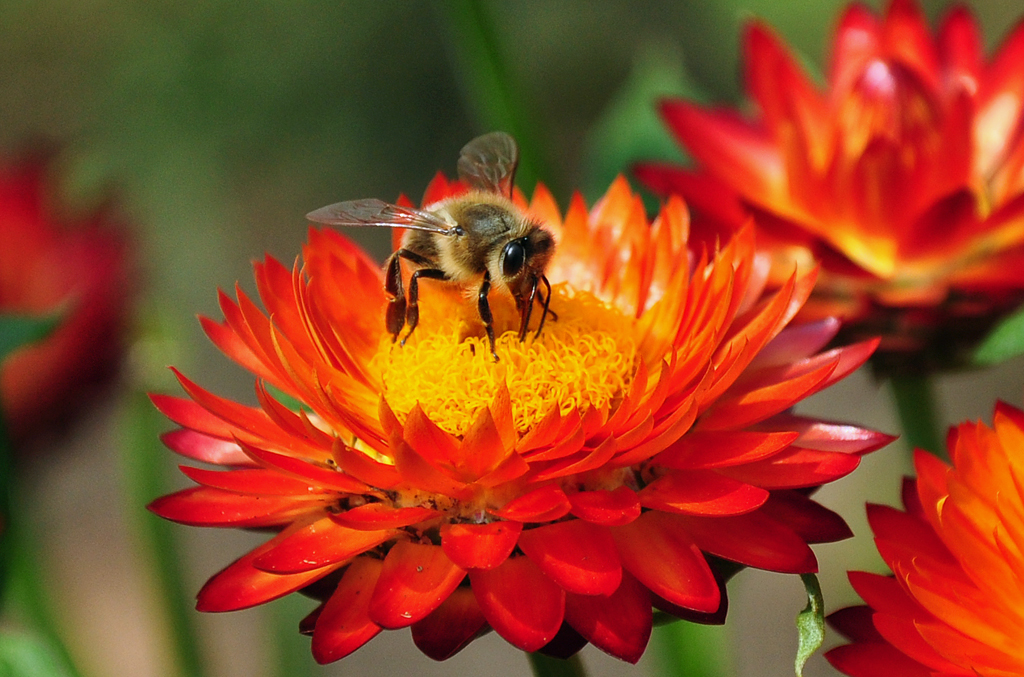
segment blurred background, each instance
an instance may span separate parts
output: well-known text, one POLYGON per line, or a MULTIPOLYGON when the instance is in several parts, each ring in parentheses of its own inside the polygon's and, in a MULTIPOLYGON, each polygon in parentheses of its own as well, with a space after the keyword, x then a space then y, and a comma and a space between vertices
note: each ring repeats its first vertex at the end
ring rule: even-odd
MULTIPOLYGON (((141 390, 180 393, 166 365, 173 364, 218 394, 253 402, 252 378, 219 355, 202 334, 195 314, 219 316, 216 288, 253 290, 250 262, 268 252, 288 264, 298 255, 307 227, 303 214, 328 203, 368 196, 391 200, 404 192, 417 201, 434 171, 453 173, 458 151, 473 136, 508 124, 508 109, 533 161, 520 175, 525 188, 542 179, 564 208, 576 188, 592 201, 632 159, 678 156, 656 117, 652 103, 661 95, 684 95, 707 101, 740 102, 738 43, 741 24, 752 15, 764 18, 818 69, 841 3, 804 0, 783 3, 766 0, 550 2, 330 1, 0 0, 0 151, 9 158, 42 143, 58 150, 52 178, 67 211, 84 213, 113 197, 131 228, 140 263, 135 340, 121 384, 84 421, 44 442, 57 453, 38 454, 25 473, 33 528, 41 544, 39 571, 57 607, 64 637, 83 674, 142 677, 176 675, 148 561, 137 548, 146 501, 187 481, 175 475, 172 453, 149 447, 167 469, 168 485, 156 491, 125 486, 125 468, 133 463, 130 425, 141 390), (483 61, 499 69, 500 92, 489 92, 483 61)), ((734 675, 791 675, 797 635, 792 621, 806 601, 798 578, 746 570, 730 583, 730 619, 723 633, 731 647, 734 675)), ((198 618, 202 641, 198 654, 210 677, 271 677, 279 662, 308 652, 308 641, 293 631, 313 603, 294 597, 260 609, 198 618)), ((854 475, 821 491, 822 502, 843 514, 858 536, 851 541, 817 548, 828 610, 856 601, 844 577, 847 568, 882 570, 863 517, 864 500, 894 504, 909 456, 899 442, 870 456, 854 475)), ((341 663, 319 668, 308 658, 299 675, 528 674, 526 658, 492 634, 445 663, 434 663, 414 649, 408 631, 386 632, 341 663)), ((938 385, 943 421, 989 417, 996 398, 1021 403, 1024 367, 1018 360, 995 370, 944 377, 938 385)), ((887 390, 860 373, 797 409, 805 413, 842 418, 891 432, 897 428, 887 390)), ((190 592, 260 539, 249 534, 174 526, 190 592)), ((1020 11, 1000 0, 971 3, 991 51, 1020 11)), ((593 675, 655 675, 662 659, 652 650, 633 668, 588 647, 583 659, 593 675)), ((387 232, 352 232, 381 259, 388 253, 387 232)), ((806 675, 837 675, 819 655, 808 664, 806 675)), ((945 3, 924 2, 933 21, 945 3)))

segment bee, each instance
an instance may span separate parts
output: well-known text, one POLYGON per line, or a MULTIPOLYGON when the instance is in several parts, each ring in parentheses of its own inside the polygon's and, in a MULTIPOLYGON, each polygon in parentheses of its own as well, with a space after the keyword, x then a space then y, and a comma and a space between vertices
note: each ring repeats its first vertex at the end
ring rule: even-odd
POLYGON ((473 139, 462 148, 457 166, 459 179, 471 189, 466 194, 446 199, 420 209, 399 206, 375 199, 363 199, 332 204, 305 215, 309 221, 334 226, 373 226, 405 229, 400 246, 385 262, 385 290, 389 297, 384 324, 395 342, 406 325, 409 329, 399 344, 404 345, 419 322, 419 284, 422 279, 437 280, 476 289, 477 308, 487 336, 493 358, 498 362, 489 294, 494 288, 512 295, 520 316, 518 338, 525 341, 534 306, 539 303, 542 309, 536 335, 540 334, 547 316, 556 314, 550 309, 551 286, 544 272, 554 252, 555 240, 550 232, 512 203, 512 186, 520 152, 514 139, 504 132, 493 132, 473 139), (414 267, 405 294, 401 263, 403 259, 414 267))

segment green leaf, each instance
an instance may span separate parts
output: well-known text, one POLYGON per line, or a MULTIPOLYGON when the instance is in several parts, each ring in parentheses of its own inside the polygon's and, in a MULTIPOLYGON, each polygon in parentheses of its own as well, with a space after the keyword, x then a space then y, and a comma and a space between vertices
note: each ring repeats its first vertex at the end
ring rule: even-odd
POLYGON ((63 313, 54 313, 49 315, 39 316, 34 316, 11 314, 0 314, 0 361, 22 346, 39 341, 47 337, 59 324, 63 317, 63 313))
POLYGON ((64 668, 57 655, 42 639, 20 632, 6 631, 0 634, 0 675, 7 677, 67 677, 71 674, 64 668))
POLYGON ((823 642, 825 633, 824 604, 819 583, 815 574, 802 574, 801 578, 804 584, 808 597, 808 604, 797 616, 796 623, 799 634, 799 645, 795 661, 795 672, 798 677, 802 677, 802 670, 807 660, 819 649, 823 642))
POLYGON ((612 98, 589 134, 586 145, 584 163, 584 195, 590 203, 602 195, 618 174, 628 174, 633 162, 654 160, 686 164, 686 156, 670 135, 658 112, 658 101, 666 97, 679 97, 700 102, 707 100, 707 96, 694 84, 685 70, 682 51, 675 43, 665 44, 651 42, 639 47, 632 70, 626 80, 612 98))
POLYGON ((1024 306, 999 323, 980 344, 973 357, 975 363, 981 365, 990 365, 999 363, 1024 353, 1024 306))

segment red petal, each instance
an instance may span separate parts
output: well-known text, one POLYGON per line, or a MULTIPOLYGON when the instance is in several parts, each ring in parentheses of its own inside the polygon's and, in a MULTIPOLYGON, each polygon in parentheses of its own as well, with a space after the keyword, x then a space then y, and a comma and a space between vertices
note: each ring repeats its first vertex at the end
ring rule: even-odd
POLYGON ((825 452, 792 447, 765 460, 736 467, 724 468, 718 471, 735 479, 769 489, 788 489, 817 486, 831 482, 850 473, 859 465, 860 457, 844 453, 825 452))
POLYGON ((611 528, 623 567, 654 593, 674 604, 699 611, 712 612, 718 609, 721 599, 718 585, 704 557, 677 516, 651 511, 643 514, 630 524, 611 528))
POLYGON ((405 627, 427 616, 446 599, 465 577, 465 572, 450 561, 439 546, 416 544, 403 540, 393 546, 386 557, 374 591, 369 613, 370 617, 375 623, 390 629, 405 627))
POLYGON ((827 618, 828 624, 845 637, 857 642, 879 642, 884 641, 873 625, 872 617, 875 612, 868 606, 864 605, 842 608, 830 614, 827 618))
POLYGON ((567 594, 565 620, 590 642, 610 655, 635 664, 643 654, 649 640, 652 628, 651 596, 648 590, 629 574, 625 574, 619 587, 609 596, 567 594))
POLYGON ((775 521, 791 528, 808 543, 825 543, 843 540, 852 536, 852 532, 841 516, 817 503, 805 495, 797 491, 780 490, 772 492, 762 510, 775 521))
POLYGON ((316 509, 317 503, 305 497, 285 496, 260 496, 248 495, 201 486, 187 489, 156 499, 146 508, 163 518, 184 524, 196 526, 265 526, 281 524, 292 520, 297 512, 316 509))
POLYGON ((572 514, 584 520, 606 526, 621 526, 635 520, 641 514, 641 507, 636 493, 627 487, 623 486, 612 491, 600 490, 575 492, 568 494, 572 514))
POLYGON ((545 576, 537 566, 527 557, 514 557, 508 559, 495 569, 486 570, 474 569, 469 572, 472 588, 484 617, 499 634, 513 645, 525 651, 536 651, 553 639, 558 632, 564 617, 565 591, 545 576))
POLYGON ((197 461, 218 465, 233 466, 250 466, 254 463, 242 450, 240 446, 233 441, 224 440, 188 429, 179 429, 162 434, 160 439, 167 447, 179 454, 197 461))
POLYGON ((467 485, 453 478, 419 454, 405 441, 393 437, 391 446, 395 460, 395 466, 403 480, 409 484, 422 490, 458 498, 470 499, 470 494, 467 490, 467 485))
POLYGON ((365 454, 339 442, 341 441, 336 441, 332 450, 332 455, 339 468, 349 475, 371 486, 381 489, 391 489, 402 480, 394 466, 378 462, 365 454))
POLYGON ((306 460, 258 448, 244 443, 240 443, 245 453, 258 462, 293 476, 339 492, 352 493, 363 493, 369 489, 366 485, 342 472, 313 464, 306 460))
POLYGON ((760 511, 743 515, 708 518, 677 516, 678 520, 691 535, 700 549, 720 557, 758 568, 785 573, 808 573, 817 571, 817 562, 809 546, 792 530, 774 521, 760 511))
POLYGON ((891 677, 895 675, 902 677, 931 677, 936 674, 928 668, 903 654, 888 643, 862 643, 839 646, 823 654, 831 665, 841 672, 852 677, 891 677))
POLYGON ((311 644, 312 653, 318 663, 323 664, 343 658, 362 646, 380 632, 381 628, 369 619, 371 592, 376 584, 383 564, 380 560, 368 557, 359 557, 349 566, 342 577, 337 589, 328 600, 316 621, 311 644))
POLYGON ((617 589, 622 578, 622 568, 615 551, 615 542, 606 528, 580 520, 569 520, 523 531, 519 539, 519 547, 547 576, 567 591, 585 595, 609 595, 617 589))
POLYGON ((420 523, 431 519, 442 514, 438 511, 423 507, 395 508, 385 503, 369 503, 340 513, 332 513, 331 518, 340 525, 359 530, 371 530, 394 529, 420 523))
POLYGON ((150 394, 149 396, 155 407, 163 414, 177 424, 188 429, 226 440, 231 440, 236 430, 223 420, 189 399, 159 394, 150 394))
POLYGON ((733 515, 747 513, 763 505, 769 496, 766 490, 729 478, 712 471, 676 471, 665 475, 645 487, 638 495, 644 507, 682 514, 707 515, 733 515))
POLYGON ((472 589, 468 587, 459 587, 436 609, 428 616, 412 625, 412 637, 415 644, 426 656, 438 661, 445 660, 461 650, 486 629, 486 621, 479 607, 472 589))
POLYGON ((246 469, 219 471, 183 466, 179 466, 181 472, 194 481, 204 486, 242 494, 272 496, 303 496, 324 492, 320 488, 312 486, 307 482, 283 475, 275 470, 260 469, 246 469))
POLYGON ((486 524, 443 524, 441 528, 442 548, 450 560, 464 569, 492 569, 504 562, 511 554, 522 530, 522 523, 514 521, 499 521, 486 524))
POLYGON ((523 522, 546 522, 559 519, 567 514, 570 509, 570 504, 565 492, 555 484, 549 484, 538 488, 513 500, 501 509, 493 512, 496 516, 509 520, 523 522))
POLYGON ((677 469, 707 469, 741 465, 766 458, 783 449, 797 439, 798 432, 767 432, 735 431, 711 432, 693 431, 688 433, 677 442, 656 457, 656 464, 677 469))
POLYGON ((254 566, 264 571, 278 573, 297 573, 334 564, 341 564, 351 558, 367 551, 396 536, 398 532, 389 530, 369 531, 350 529, 337 524, 330 516, 326 516, 299 529, 254 560, 254 566))
POLYGON ((236 561, 211 578, 197 594, 197 610, 205 612, 233 611, 250 607, 278 598, 300 589, 333 571, 337 567, 327 567, 296 574, 273 574, 256 569, 252 562, 297 531, 290 528, 236 561))

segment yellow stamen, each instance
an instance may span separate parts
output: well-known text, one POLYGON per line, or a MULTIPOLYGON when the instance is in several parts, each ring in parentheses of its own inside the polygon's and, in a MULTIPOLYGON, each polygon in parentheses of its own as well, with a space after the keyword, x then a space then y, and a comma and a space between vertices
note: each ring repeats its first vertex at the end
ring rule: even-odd
MULTIPOLYGON (((463 435, 481 409, 490 405, 502 381, 510 392, 514 424, 520 433, 526 432, 556 406, 564 415, 574 407, 582 411, 590 406, 615 408, 630 384, 638 358, 632 334, 633 321, 586 292, 576 292, 563 285, 555 285, 551 306, 558 320, 548 319, 538 339, 531 334, 521 343, 516 334, 518 316, 513 305, 492 294, 492 309, 495 315, 496 351, 501 361, 495 362, 478 317, 465 311, 466 306, 475 312, 475 304, 462 299, 458 311, 439 293, 434 303, 421 297, 421 316, 425 319, 404 346, 393 344, 387 336, 374 360, 380 371, 386 400, 402 421, 417 402, 431 420, 453 435, 463 435)), ((533 315, 534 327, 540 316, 539 304, 533 315)))

